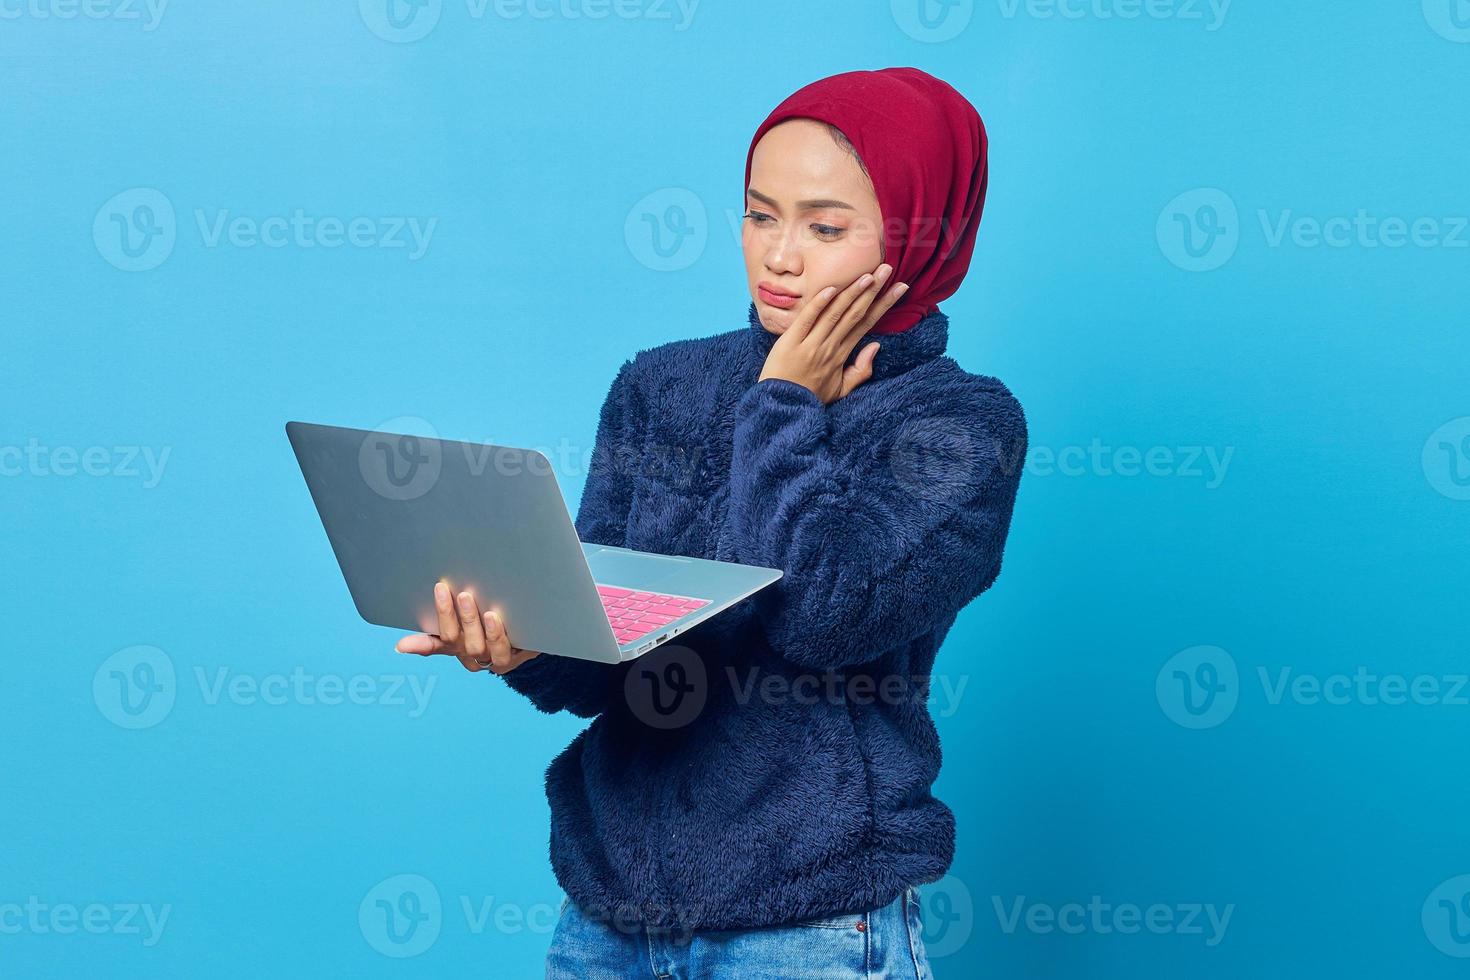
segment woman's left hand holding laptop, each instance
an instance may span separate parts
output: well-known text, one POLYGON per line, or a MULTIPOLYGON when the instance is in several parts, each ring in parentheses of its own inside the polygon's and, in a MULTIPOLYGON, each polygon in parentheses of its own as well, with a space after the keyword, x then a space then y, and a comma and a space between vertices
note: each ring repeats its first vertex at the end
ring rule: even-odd
POLYGON ((502 675, 541 654, 537 651, 523 650, 511 646, 497 613, 490 611, 481 612, 471 591, 463 591, 453 597, 447 583, 441 582, 434 586, 434 605, 438 616, 439 630, 438 634, 411 634, 400 639, 396 646, 398 652, 424 656, 442 654, 455 656, 468 671, 475 672, 487 669, 502 675))

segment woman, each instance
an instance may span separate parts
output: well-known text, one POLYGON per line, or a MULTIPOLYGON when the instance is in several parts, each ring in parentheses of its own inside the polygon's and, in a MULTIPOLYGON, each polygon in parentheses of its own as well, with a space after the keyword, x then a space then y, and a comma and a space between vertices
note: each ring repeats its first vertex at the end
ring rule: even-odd
POLYGON ((798 90, 761 123, 747 153, 742 242, 751 297, 748 328, 642 350, 621 366, 603 408, 576 526, 582 541, 781 568, 779 582, 632 663, 607 665, 513 649, 495 615, 481 612, 474 596, 437 587, 440 633, 403 638, 400 652, 456 655, 469 670, 490 669, 541 709, 596 718, 547 769, 551 863, 567 895, 548 956, 547 977, 927 977, 916 886, 941 878, 954 856, 954 814, 931 794, 941 750, 925 701, 935 653, 960 609, 990 586, 999 571, 1027 438, 1023 410, 999 380, 967 373, 944 355, 948 319, 935 305, 958 288, 970 261, 987 185, 986 135, 976 110, 949 85, 912 67, 836 74, 798 90), (669 715, 669 695, 695 708, 669 715))

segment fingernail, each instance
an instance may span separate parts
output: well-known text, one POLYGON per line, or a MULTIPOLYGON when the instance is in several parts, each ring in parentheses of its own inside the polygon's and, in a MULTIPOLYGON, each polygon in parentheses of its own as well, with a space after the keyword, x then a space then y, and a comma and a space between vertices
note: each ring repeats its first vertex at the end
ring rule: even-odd
POLYGON ((896 294, 900 295, 904 293, 908 290, 909 286, 905 283, 900 283, 895 289, 896 294))
POLYGON ((880 281, 885 280, 893 271, 892 266, 884 264, 877 271, 877 276, 880 281))
POLYGON ((448 607, 450 599, 449 591, 446 585, 442 582, 435 585, 434 591, 436 602, 442 607, 448 607))
POLYGON ((485 614, 485 625, 488 633, 493 635, 498 631, 499 625, 498 615, 492 611, 485 614))
POLYGON ((462 611, 468 613, 473 611, 473 601, 471 595, 467 592, 461 592, 458 598, 459 604, 462 611))

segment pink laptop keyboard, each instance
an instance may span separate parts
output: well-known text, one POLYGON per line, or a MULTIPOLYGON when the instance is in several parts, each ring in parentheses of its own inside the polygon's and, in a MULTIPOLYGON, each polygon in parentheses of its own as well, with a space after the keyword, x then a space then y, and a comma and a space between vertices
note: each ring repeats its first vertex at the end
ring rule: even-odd
POLYGON ((598 591, 618 642, 624 644, 635 641, 680 618, 708 604, 710 600, 621 588, 598 584, 598 591))

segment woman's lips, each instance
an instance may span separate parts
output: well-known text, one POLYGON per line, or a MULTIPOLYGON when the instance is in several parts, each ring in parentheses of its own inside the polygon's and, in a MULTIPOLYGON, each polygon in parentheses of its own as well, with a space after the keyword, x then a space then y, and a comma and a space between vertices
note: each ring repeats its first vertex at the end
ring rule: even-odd
POLYGON ((758 294, 761 300, 767 304, 782 309, 790 309, 796 307, 800 297, 772 292, 763 285, 758 285, 758 294))

